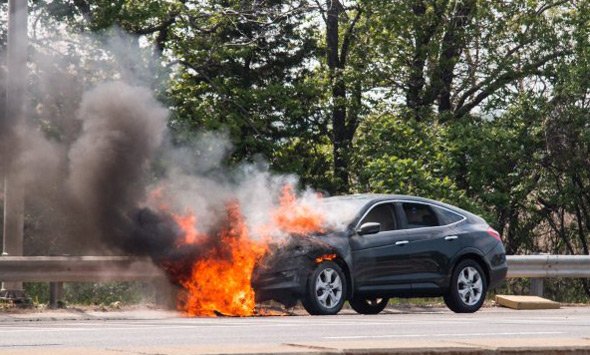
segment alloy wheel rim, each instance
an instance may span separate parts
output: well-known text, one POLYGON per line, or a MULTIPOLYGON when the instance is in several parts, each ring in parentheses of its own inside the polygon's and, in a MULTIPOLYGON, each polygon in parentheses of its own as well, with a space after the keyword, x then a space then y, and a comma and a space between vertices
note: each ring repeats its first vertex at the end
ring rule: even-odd
POLYGON ((483 284, 481 275, 477 269, 471 266, 466 266, 468 267, 463 268, 459 274, 457 281, 457 287, 458 293, 463 303, 469 306, 473 306, 479 302, 483 295, 483 284))
POLYGON ((342 292, 342 281, 338 273, 333 268, 323 269, 317 277, 315 291, 318 302, 324 307, 329 309, 337 306, 341 300, 343 295, 342 292))

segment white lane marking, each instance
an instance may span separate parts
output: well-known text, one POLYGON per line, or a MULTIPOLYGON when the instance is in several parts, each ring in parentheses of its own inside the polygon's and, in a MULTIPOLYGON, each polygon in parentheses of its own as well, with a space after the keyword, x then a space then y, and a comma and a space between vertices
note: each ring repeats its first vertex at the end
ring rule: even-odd
MULTIPOLYGON (((59 324, 62 326, 71 326, 75 327, 84 326, 98 326, 123 325, 144 326, 168 324, 172 324, 176 325, 180 324, 195 325, 260 325, 272 323, 276 324, 327 325, 331 324, 340 325, 357 325, 360 323, 368 325, 407 324, 440 324, 440 322, 450 322, 454 323, 459 322, 480 322, 482 317, 453 317, 449 320, 443 320, 439 317, 420 317, 420 320, 410 319, 399 319, 396 314, 394 319, 382 315, 374 317, 370 316, 327 317, 321 321, 316 317, 305 316, 293 317, 286 316, 282 317, 275 316, 271 317, 245 318, 241 319, 221 318, 175 318, 161 319, 133 320, 124 320, 120 319, 116 320, 78 321, 69 322, 59 324)), ((552 320, 571 321, 585 318, 571 316, 553 317, 528 317, 523 319, 519 315, 518 319, 507 317, 488 318, 489 321, 504 322, 531 322, 552 320)), ((11 326, 15 324, 0 323, 0 327, 11 326)), ((39 324, 46 324, 50 325, 55 322, 40 321, 39 324)), ((414 318, 420 314, 414 314, 414 318)), ((480 316, 485 314, 483 313, 477 315, 480 316)))
POLYGON ((485 333, 459 333, 437 334, 409 334, 387 335, 377 335, 355 336, 339 336, 323 337, 323 339, 344 339, 385 338, 398 338, 439 337, 456 337, 479 336, 493 336, 516 335, 550 335, 565 334, 565 332, 505 332, 499 333, 487 332, 485 333))
MULTIPOLYGON (((506 320, 504 321, 500 320, 496 322, 493 323, 494 324, 529 324, 533 325, 538 324, 572 324, 581 322, 583 323, 587 323, 590 321, 588 320, 584 320, 581 319, 577 320, 551 320, 553 321, 545 320, 506 320)), ((492 324, 492 323, 488 323, 488 324, 492 324)))
POLYGON ((400 322, 301 322, 291 322, 287 320, 260 323, 244 322, 221 323, 206 322, 191 322, 181 323, 175 322, 174 324, 166 323, 94 323, 81 323, 59 324, 58 328, 31 326, 4 326, 0 325, 0 333, 12 330, 30 330, 41 329, 44 331, 50 331, 54 329, 63 330, 91 330, 134 329, 187 328, 228 328, 251 327, 299 327, 322 326, 342 327, 357 326, 361 324, 364 326, 388 326, 404 324, 405 325, 462 325, 475 323, 475 320, 443 321, 422 321, 400 322))
MULTIPOLYGON (((78 328, 70 327, 43 328, 33 327, 13 327, 5 329, 0 329, 0 334, 6 333, 25 332, 86 332, 91 331, 93 332, 119 330, 124 331, 141 330, 145 331, 149 330, 168 329, 202 329, 225 328, 240 328, 244 327, 251 328, 253 325, 178 325, 174 326, 158 325, 145 326, 143 325, 136 325, 138 326, 116 327, 82 327, 78 328)), ((261 328, 292 327, 301 327, 306 325, 300 324, 260 324, 255 326, 261 328)), ((329 324, 312 324, 306 326, 313 326, 334 325, 329 324)), ((340 326, 358 326, 358 324, 344 324, 340 326)), ((441 323, 440 322, 436 324, 453 324, 455 323, 441 323)))
MULTIPOLYGON (((83 328, 44 328, 28 327, 4 329, 0 329, 0 334, 6 333, 23 332, 69 332, 67 331, 76 332, 90 332, 120 330, 124 331, 129 330, 139 330, 144 331, 148 330, 169 329, 184 329, 207 328, 227 328, 236 327, 238 326, 211 325, 204 327, 197 325, 184 325, 182 326, 157 326, 147 327, 143 326, 123 327, 103 327, 89 328, 91 327, 83 328)), ((256 327, 276 327, 275 323, 266 325, 259 325, 256 327)), ((290 325, 286 324, 282 326, 295 327, 298 325, 290 325)), ((246 326, 250 328, 250 325, 246 326)))
MULTIPOLYGON (((357 319, 344 318, 332 319, 318 319, 321 317, 309 317, 305 318, 301 317, 297 319, 266 319, 254 322, 202 322, 196 321, 186 322, 186 324, 240 324, 255 324, 259 325, 268 324, 286 324, 317 325, 339 325, 343 324, 350 325, 356 325, 360 324, 367 325, 385 325, 392 324, 396 325, 400 324, 437 324, 449 322, 454 323, 458 322, 463 323, 468 323, 481 322, 481 319, 473 318, 469 319, 469 318, 462 319, 460 318, 447 320, 438 318, 436 319, 422 319, 418 320, 412 319, 381 319, 377 318, 365 319, 361 317, 357 319)), ((161 322, 157 324, 162 324, 161 322)))
POLYGON ((555 317, 529 317, 531 316, 524 317, 520 316, 516 317, 496 317, 492 318, 476 317, 461 317, 451 318, 454 320, 475 320, 484 321, 490 323, 520 322, 528 322, 532 323, 541 322, 546 322, 551 323, 555 321, 567 322, 576 321, 584 321, 588 320, 588 317, 580 316, 575 316, 565 315, 567 316, 555 317))

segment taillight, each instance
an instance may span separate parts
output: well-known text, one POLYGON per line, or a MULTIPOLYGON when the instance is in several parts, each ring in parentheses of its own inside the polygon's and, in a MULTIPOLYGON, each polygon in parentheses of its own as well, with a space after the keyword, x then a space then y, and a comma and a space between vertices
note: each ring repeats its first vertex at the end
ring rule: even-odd
POLYGON ((491 236, 498 240, 499 241, 501 241, 501 237, 499 233, 491 227, 489 227, 486 232, 491 236))

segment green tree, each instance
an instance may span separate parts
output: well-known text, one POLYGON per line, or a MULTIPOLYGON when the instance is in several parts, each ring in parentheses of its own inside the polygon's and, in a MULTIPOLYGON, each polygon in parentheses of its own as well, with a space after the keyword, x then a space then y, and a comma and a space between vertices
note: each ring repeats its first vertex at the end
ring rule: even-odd
POLYGON ((406 120, 392 114, 386 114, 367 118, 359 128, 359 133, 355 143, 355 169, 358 173, 358 180, 355 188, 362 192, 413 194, 454 203, 473 210, 473 206, 467 198, 465 192, 457 187, 452 176, 453 166, 452 152, 455 148, 453 142, 449 138, 448 130, 437 125, 430 125, 414 120, 406 120))
MULTIPOLYGON (((590 4, 582 2, 570 23, 574 27, 572 48, 574 55, 563 60, 557 68, 559 74, 553 84, 554 89, 551 97, 547 97, 547 109, 543 117, 544 139, 544 155, 541 163, 543 174, 540 181, 541 187, 536 195, 540 207, 538 212, 543 218, 553 238, 552 251, 574 254, 581 253, 586 254, 590 253, 590 179, 590 128, 588 124, 590 117, 590 4)), ((590 294, 590 288, 585 284, 588 294, 590 294)))
POLYGON ((382 59, 385 63, 382 84, 391 100, 402 103, 412 117, 421 120, 434 117, 442 122, 463 117, 491 106, 504 105, 513 97, 515 86, 526 85, 525 80, 532 78, 544 79, 553 75, 552 64, 559 58, 571 53, 569 26, 567 22, 575 5, 568 1, 553 2, 521 0, 506 2, 484 2, 473 0, 419 0, 398 2, 380 1, 381 7, 377 17, 373 22, 375 28, 371 31, 382 59))
POLYGON ((540 175, 539 164, 543 156, 543 132, 538 117, 544 106, 543 99, 523 95, 500 116, 492 120, 469 121, 459 122, 450 125, 450 133, 448 137, 456 146, 450 157, 456 165, 450 175, 452 180, 465 187, 466 194, 479 205, 487 219, 503 236, 508 253, 514 254, 528 250, 534 250, 538 247, 535 236, 540 219, 535 213, 536 205, 533 196, 538 186, 540 175))
POLYGON ((321 119, 316 102, 319 95, 306 63, 313 59, 315 54, 315 43, 310 30, 302 27, 301 23, 307 15, 303 10, 305 4, 291 1, 278 0, 259 3, 216 1, 200 2, 187 10, 172 32, 174 39, 170 45, 171 59, 177 70, 169 89, 174 115, 171 125, 181 139, 185 135, 198 130, 227 129, 235 145, 234 160, 250 159, 261 154, 269 159, 280 169, 282 164, 276 151, 279 147, 290 144, 291 137, 307 138, 318 134, 316 126, 321 119))

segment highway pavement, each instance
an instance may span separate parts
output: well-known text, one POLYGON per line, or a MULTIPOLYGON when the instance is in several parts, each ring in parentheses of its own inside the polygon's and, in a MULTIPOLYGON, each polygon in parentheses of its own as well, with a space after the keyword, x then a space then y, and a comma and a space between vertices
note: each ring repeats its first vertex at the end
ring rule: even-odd
POLYGON ((156 354, 251 353, 403 353, 414 352, 478 354, 503 353, 571 353, 590 354, 590 307, 567 307, 555 310, 518 311, 496 307, 487 307, 474 314, 455 314, 444 308, 392 308, 379 315, 369 316, 358 315, 349 310, 337 316, 278 316, 239 318, 226 317, 212 318, 189 318, 175 312, 157 311, 99 312, 79 312, 73 311, 15 314, 0 314, 0 354, 81 354, 85 355, 104 354, 156 354))

